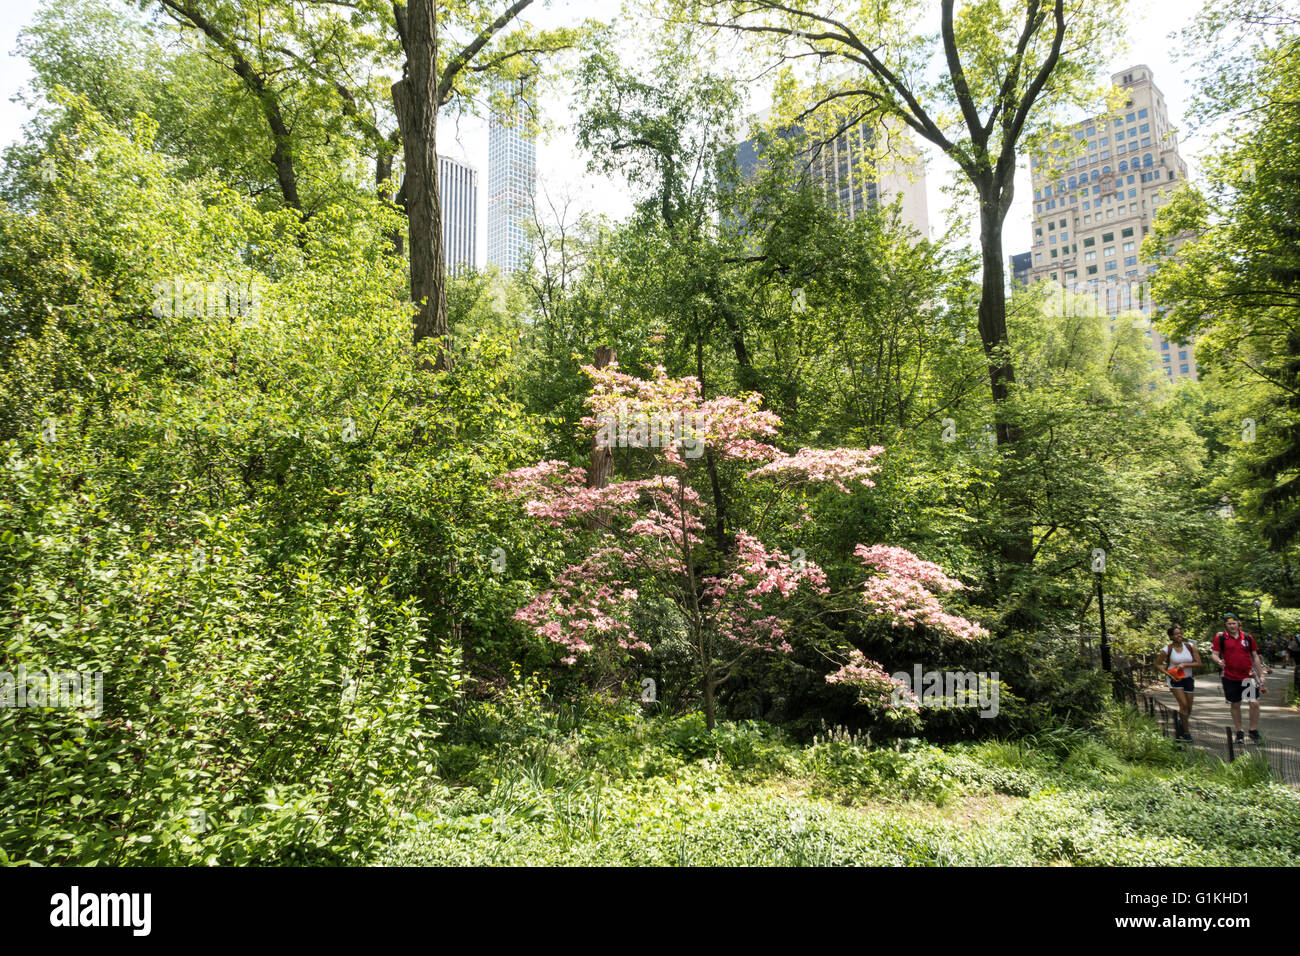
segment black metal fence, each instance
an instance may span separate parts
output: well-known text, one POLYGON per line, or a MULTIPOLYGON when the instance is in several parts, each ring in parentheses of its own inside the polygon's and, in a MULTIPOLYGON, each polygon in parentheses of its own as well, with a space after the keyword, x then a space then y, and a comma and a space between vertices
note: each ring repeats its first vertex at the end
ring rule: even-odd
POLYGON ((1246 753, 1264 758, 1274 779, 1292 786, 1300 786, 1300 749, 1288 744, 1271 741, 1266 737, 1258 744, 1248 739, 1245 743, 1236 743, 1234 727, 1194 717, 1184 723, 1179 710, 1170 707, 1146 691, 1157 679, 1156 673, 1140 666, 1118 667, 1113 675, 1116 698, 1142 710, 1156 722, 1166 736, 1175 737, 1184 732, 1190 732, 1192 740, 1179 742, 1201 752, 1214 755, 1224 762, 1231 762, 1246 753))

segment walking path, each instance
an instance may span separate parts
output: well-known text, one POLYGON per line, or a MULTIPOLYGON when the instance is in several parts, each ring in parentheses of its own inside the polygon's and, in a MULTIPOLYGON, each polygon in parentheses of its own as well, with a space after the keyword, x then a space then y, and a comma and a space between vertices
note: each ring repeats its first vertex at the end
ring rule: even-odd
MULTIPOLYGON (((1294 675, 1292 668, 1275 667, 1273 673, 1267 675, 1266 690, 1260 697, 1259 728, 1262 738, 1300 748, 1300 710, 1285 707, 1286 688, 1293 683, 1294 675)), ((1219 728, 1232 726, 1230 708, 1224 698, 1219 675, 1216 668, 1196 675, 1196 690, 1191 718, 1208 722, 1219 728)), ((1242 702, 1242 729, 1249 730, 1249 705, 1242 702)), ((1161 699, 1169 706, 1176 709, 1177 705, 1171 692, 1165 687, 1161 699)))

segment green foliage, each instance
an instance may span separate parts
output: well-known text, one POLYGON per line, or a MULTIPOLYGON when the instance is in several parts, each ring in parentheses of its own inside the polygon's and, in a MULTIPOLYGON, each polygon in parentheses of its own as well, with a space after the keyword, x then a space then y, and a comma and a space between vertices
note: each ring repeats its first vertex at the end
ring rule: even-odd
POLYGON ((699 719, 644 719, 629 712, 581 722, 568 734, 483 755, 492 775, 411 817, 408 828, 380 857, 386 864, 517 865, 1167 865, 1169 861, 1207 866, 1219 858, 1238 864, 1296 864, 1300 799, 1294 791, 1238 771, 1169 760, 1149 750, 1133 763, 1086 730, 1060 727, 1029 741, 993 741, 943 748, 913 742, 880 749, 838 730, 802 749, 755 721, 719 725, 710 739, 699 719), (757 764, 750 755, 761 748, 769 757, 757 764), (730 741, 710 752, 706 742, 730 741))
POLYGON ((167 161, 150 150, 154 127, 140 119, 125 136, 76 98, 68 99, 58 177, 42 186, 32 210, 1 209, 0 299, 6 306, 0 386, 0 588, 6 605, 0 671, 43 668, 105 673, 103 715, 56 709, 3 709, 0 846, 10 861, 34 863, 357 862, 401 807, 426 798, 439 732, 460 690, 462 658, 498 663, 518 650, 502 618, 531 570, 524 560, 493 570, 492 547, 514 537, 491 505, 488 480, 533 451, 533 427, 508 396, 509 338, 482 335, 465 342, 457 374, 434 379, 417 372, 400 269, 388 254, 386 214, 361 224, 325 208, 306 226, 278 211, 265 212, 205 179, 177 183, 167 161), (257 310, 206 294, 228 280, 259 283, 257 310), (76 160, 73 147, 96 147, 96 162, 76 160), (176 302, 157 287, 176 279, 182 292, 176 302))
MULTIPOLYGON (((1170 197, 1143 252, 1172 255, 1155 279, 1167 335, 1195 339, 1204 380, 1170 389, 1154 379, 1140 331, 1018 291, 1008 305, 1005 358, 1017 384, 994 406, 972 254, 908 231, 895 207, 842 216, 804 176, 813 151, 845 121, 867 122, 883 150, 903 103, 891 88, 840 96, 842 75, 815 71, 801 84, 777 65, 771 128, 740 129, 741 90, 698 25, 635 36, 648 56, 622 60, 611 33, 510 23, 452 83, 449 112, 501 105, 489 82, 536 73, 544 57, 576 45, 577 134, 592 170, 626 181, 636 214, 539 223, 539 265, 518 275, 458 274, 447 286, 454 373, 428 374, 412 341, 404 213, 390 201, 403 174, 388 68, 402 57, 390 3, 363 0, 340 11, 276 1, 206 5, 228 43, 144 0, 46 3, 19 42, 32 67, 34 120, 4 158, 0 218, 0 670, 103 672, 103 711, 0 707, 0 863, 37 865, 359 863, 363 862, 879 865, 1296 865, 1300 806, 1255 757, 1224 764, 1179 750, 1138 713, 1110 705, 1110 680, 1098 670, 1095 548, 1104 548, 1108 635, 1120 657, 1140 661, 1177 621, 1194 637, 1261 596, 1264 631, 1300 630, 1296 581, 1300 339, 1295 327, 1298 57, 1294 17, 1213 0, 1191 29, 1206 80, 1194 112, 1228 127, 1205 162, 1206 184, 1170 197), (854 543, 894 541, 945 565, 969 585, 957 610, 991 627, 991 639, 957 646, 928 633, 860 625, 819 605, 800 612, 801 656, 746 664, 718 697, 725 719, 710 733, 697 706, 682 618, 644 599, 636 623, 656 652, 637 666, 568 668, 511 613, 562 569, 562 541, 496 498, 493 478, 551 456, 579 463, 589 448, 576 429, 587 385, 577 368, 610 346, 627 372, 698 376, 706 397, 755 390, 782 419, 787 446, 886 446, 870 493, 773 503, 741 481, 745 463, 708 461, 696 488, 717 516, 710 543, 744 526, 825 566, 833 588, 852 582, 854 543), (930 709, 888 718, 851 707, 826 686, 823 651, 851 643, 887 663, 1000 673, 999 716, 930 709), (758 175, 740 182, 734 144, 751 135, 764 147, 758 175), (257 285, 257 303, 230 308, 222 289, 257 285), (1016 430, 1013 455, 987 439, 995 420, 1016 430), (659 700, 639 702, 641 676, 657 680, 659 700)), ((1066 110, 1097 102, 1090 80, 1121 19, 1106 1, 1071 22, 1068 53, 1018 132, 974 143, 951 71, 922 69, 941 47, 913 30, 907 4, 848 17, 934 114, 970 184, 993 195, 988 165, 1004 143, 1062 153, 1055 126, 1066 110)), ((1024 94, 1049 41, 1045 19, 1006 90, 1020 23, 1006 4, 962 4, 953 25, 977 112, 1024 94)), ((439 3, 449 37, 495 21, 500 3, 439 3)), ((745 15, 795 29, 807 18, 762 3, 745 15)), ((618 449, 619 474, 642 474, 646 456, 618 449)), ((851 47, 820 39, 827 65, 851 47)))

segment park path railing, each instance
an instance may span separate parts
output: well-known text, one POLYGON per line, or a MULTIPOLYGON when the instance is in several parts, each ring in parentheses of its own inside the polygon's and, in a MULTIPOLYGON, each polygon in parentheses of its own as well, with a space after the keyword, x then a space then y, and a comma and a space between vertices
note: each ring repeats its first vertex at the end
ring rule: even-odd
MULTIPOLYGON (((1244 754, 1254 754, 1264 758, 1274 779, 1292 786, 1300 787, 1300 748, 1265 738, 1258 744, 1248 740, 1244 743, 1236 743, 1234 727, 1194 717, 1187 721, 1186 730, 1192 734, 1192 741, 1179 741, 1184 746, 1190 746, 1202 752, 1213 754, 1225 762, 1231 762, 1244 754)), ((1135 665, 1117 668, 1114 678, 1116 697, 1142 710, 1156 722, 1166 736, 1177 737, 1184 723, 1179 712, 1146 690, 1160 679, 1154 668, 1135 665)))

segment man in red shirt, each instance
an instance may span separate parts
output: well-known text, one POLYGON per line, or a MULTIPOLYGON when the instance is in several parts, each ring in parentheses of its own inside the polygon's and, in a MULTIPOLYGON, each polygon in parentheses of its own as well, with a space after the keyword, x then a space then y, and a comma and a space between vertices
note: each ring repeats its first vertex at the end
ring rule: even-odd
POLYGON ((1236 730, 1236 741, 1244 744, 1245 736, 1242 729, 1241 702, 1244 696, 1249 705, 1250 736, 1253 742, 1259 743, 1259 708, 1258 697, 1265 685, 1264 668, 1254 637, 1241 631, 1239 620, 1234 614, 1225 617, 1225 630, 1215 634, 1212 643, 1212 660, 1222 668, 1222 684, 1236 730))

